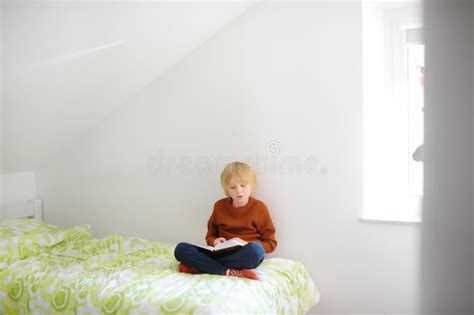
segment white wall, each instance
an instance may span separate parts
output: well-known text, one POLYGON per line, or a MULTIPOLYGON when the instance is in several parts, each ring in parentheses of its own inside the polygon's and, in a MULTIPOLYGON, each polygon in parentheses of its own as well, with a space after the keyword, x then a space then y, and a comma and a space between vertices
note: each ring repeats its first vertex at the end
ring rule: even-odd
MULTIPOLYGON (((3 32, 2 23, 0 22, 0 174, 4 173, 3 172, 3 135, 2 137, 3 129, 3 73, 3 32)), ((0 179, 0 205, 3 201, 3 185, 0 179)), ((3 5, 0 1, 0 21, 3 21, 3 5)))
MULTIPOLYGON (((76 138, 36 171, 39 197, 43 200, 46 221, 64 226, 90 223, 98 236, 117 233, 170 242, 203 240, 207 220, 215 200, 222 197, 218 176, 224 162, 254 157, 281 165, 288 156, 302 162, 314 156, 319 161, 316 174, 291 175, 267 170, 261 174, 257 196, 269 205, 276 225, 279 244, 275 256, 297 259, 305 264, 322 292, 321 302, 315 313, 414 313, 418 310, 419 225, 408 225, 363 223, 358 220, 362 204, 362 68, 361 8, 359 3, 301 2, 257 5, 171 68, 166 74, 134 94, 121 109, 80 138, 76 138), (173 156, 182 163, 214 162, 206 175, 197 168, 175 163, 168 174, 159 173, 160 152, 168 162, 173 156)), ((92 34, 85 28, 80 36, 86 38, 92 34)), ((39 36, 36 40, 47 45, 46 39, 39 36)), ((119 93, 115 90, 104 90, 109 94, 119 93)))
POLYGON ((63 147, 121 107, 130 98, 207 39, 223 26, 241 14, 252 4, 253 0, 240 2, 228 1, 221 2, 145 1, 134 2, 108 1, 4 1, 4 16, 0 22, 4 31, 3 41, 4 45, 3 57, 5 62, 4 73, 5 119, 2 126, 4 147, 3 167, 5 172, 20 172, 32 169, 43 163, 63 147))
POLYGON ((474 40, 472 36, 474 16, 472 1, 434 1, 426 3, 426 79, 425 118, 425 185, 424 220, 422 236, 422 259, 421 263, 422 275, 422 311, 432 314, 474 314, 473 295, 473 224, 472 174, 473 148, 473 119, 474 97, 472 93, 473 79, 474 40))
POLYGON ((35 199, 37 195, 36 182, 35 174, 32 172, 21 172, 19 173, 5 173, 0 175, 0 180, 2 187, 2 199, 0 205, 8 205, 35 199))

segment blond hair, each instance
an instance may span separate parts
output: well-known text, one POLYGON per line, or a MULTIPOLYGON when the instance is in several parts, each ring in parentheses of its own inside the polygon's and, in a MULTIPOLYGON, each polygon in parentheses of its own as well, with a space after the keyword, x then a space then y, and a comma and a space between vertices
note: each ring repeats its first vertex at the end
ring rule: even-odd
POLYGON ((221 185, 223 189, 226 196, 229 197, 229 193, 228 193, 227 189, 233 178, 237 181, 245 183, 250 184, 252 192, 256 189, 257 183, 256 175, 254 171, 246 164, 242 162, 234 162, 225 166, 225 167, 221 174, 221 185))

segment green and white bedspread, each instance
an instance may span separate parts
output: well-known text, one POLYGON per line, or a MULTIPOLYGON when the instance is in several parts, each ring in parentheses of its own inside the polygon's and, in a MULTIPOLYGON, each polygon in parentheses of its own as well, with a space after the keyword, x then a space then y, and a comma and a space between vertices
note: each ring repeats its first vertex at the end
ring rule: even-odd
POLYGON ((319 293, 307 271, 299 262, 277 258, 265 260, 256 270, 262 281, 256 281, 239 278, 208 275, 191 275, 177 272, 177 262, 173 255, 174 245, 130 237, 110 236, 100 239, 94 239, 87 225, 63 229, 30 219, 20 219, 0 222, 0 314, 188 314, 238 314, 258 313, 301 314, 313 307, 319 301, 319 293))

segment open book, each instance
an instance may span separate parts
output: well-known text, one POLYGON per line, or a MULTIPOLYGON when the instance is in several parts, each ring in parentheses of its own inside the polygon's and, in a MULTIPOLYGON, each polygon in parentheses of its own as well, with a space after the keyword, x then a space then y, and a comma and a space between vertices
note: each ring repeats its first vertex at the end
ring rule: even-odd
POLYGON ((213 252, 231 248, 242 246, 246 245, 245 244, 239 241, 231 239, 231 240, 226 241, 218 244, 213 247, 214 246, 195 244, 193 242, 193 245, 213 252))

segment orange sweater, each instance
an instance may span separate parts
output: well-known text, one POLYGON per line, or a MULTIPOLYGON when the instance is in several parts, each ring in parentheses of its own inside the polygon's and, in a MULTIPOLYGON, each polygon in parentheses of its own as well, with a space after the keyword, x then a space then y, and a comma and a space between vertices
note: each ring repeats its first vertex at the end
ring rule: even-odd
POLYGON ((277 244, 275 237, 275 229, 267 207, 263 202, 252 197, 250 197, 248 202, 244 207, 233 208, 231 199, 227 198, 222 199, 216 202, 211 216, 208 221, 208 231, 206 237, 207 244, 213 246, 214 239, 222 237, 227 240, 234 237, 238 237, 248 242, 259 242, 264 248, 266 253, 270 253, 276 248, 277 244))

